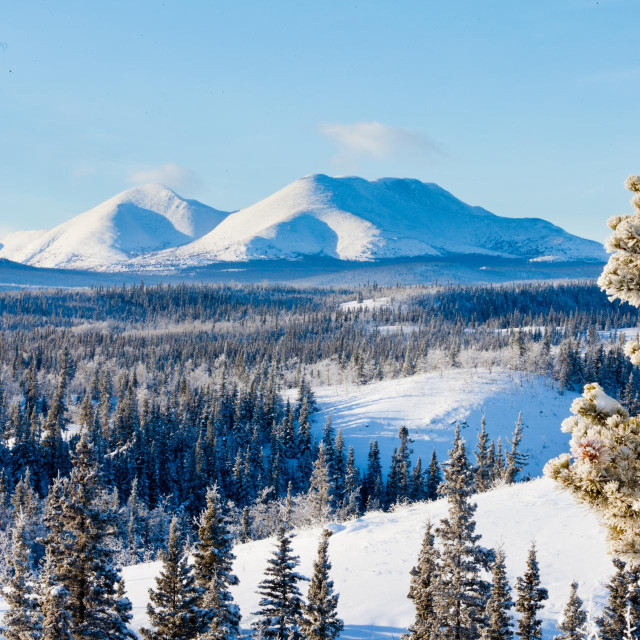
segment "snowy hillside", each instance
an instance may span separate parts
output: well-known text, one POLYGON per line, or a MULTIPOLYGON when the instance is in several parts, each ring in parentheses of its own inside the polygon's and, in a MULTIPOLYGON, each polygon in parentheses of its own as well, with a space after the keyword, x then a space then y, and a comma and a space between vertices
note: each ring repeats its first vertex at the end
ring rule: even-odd
MULTIPOLYGON (((378 439, 383 465, 388 465, 394 448, 398 445, 397 433, 402 424, 407 427, 413 440, 414 458, 421 455, 423 463, 428 461, 434 448, 440 461, 445 459, 453 441, 456 422, 461 422, 463 435, 473 448, 483 413, 486 417, 487 429, 492 440, 502 436, 503 445, 513 432, 518 413, 522 411, 525 428, 522 449, 531 455, 528 470, 532 475, 539 475, 547 460, 567 450, 569 437, 560 431, 560 422, 569 415, 569 407, 576 394, 568 391, 562 396, 547 378, 497 370, 453 369, 442 374, 429 373, 371 383, 363 386, 349 385, 313 387, 321 411, 314 416, 315 435, 320 435, 327 418, 331 415, 335 429, 342 428, 346 444, 353 446, 360 466, 365 466, 370 440, 378 439)), ((291 398, 295 399, 296 391, 289 391, 291 398)))
MULTIPOLYGON (((586 604, 593 603, 598 610, 603 600, 602 582, 610 573, 610 562, 605 553, 604 536, 593 516, 574 504, 570 497, 556 491, 550 480, 537 480, 528 483, 497 489, 477 497, 477 513, 478 529, 486 546, 503 545, 507 555, 507 566, 511 583, 524 571, 527 548, 532 540, 537 542, 543 584, 549 589, 550 598, 542 614, 546 640, 552 638, 555 623, 565 604, 570 583, 574 578, 580 582, 580 593, 586 604)), ((389 513, 374 512, 354 521, 330 526, 335 533, 329 544, 336 590, 340 593, 339 612, 346 624, 341 638, 371 640, 383 637, 397 639, 412 619, 412 605, 406 597, 409 584, 409 571, 416 561, 426 520, 438 521, 446 512, 446 503, 441 500, 434 503, 421 503, 389 513)), ((242 625, 248 628, 258 604, 256 589, 273 546, 273 540, 264 540, 237 546, 235 568, 241 584, 233 590, 243 616, 242 625)), ((159 563, 149 563, 126 568, 123 574, 134 609, 134 628, 146 623, 145 609, 148 588, 153 586, 159 563)), ((301 556, 301 572, 310 575, 319 535, 319 529, 300 531, 294 540, 294 551, 301 556)))
POLYGON ((135 261, 134 265, 140 267, 188 267, 206 264, 212 261, 244 261, 254 259, 291 259, 312 254, 352 261, 362 261, 417 256, 438 256, 452 254, 469 254, 541 260, 604 260, 604 250, 598 243, 576 237, 541 219, 520 219, 499 217, 481 208, 467 205, 437 185, 408 179, 385 178, 369 181, 356 177, 334 178, 319 174, 300 179, 258 203, 232 214, 207 235, 188 245, 135 261))
POLYGON ((185 244, 207 233, 219 223, 227 214, 192 200, 185 200, 169 189, 157 184, 150 184, 127 190, 92 209, 69 220, 49 231, 11 234, 1 239, 0 257, 40 267, 58 267, 80 269, 107 269, 129 258, 149 252, 185 244))

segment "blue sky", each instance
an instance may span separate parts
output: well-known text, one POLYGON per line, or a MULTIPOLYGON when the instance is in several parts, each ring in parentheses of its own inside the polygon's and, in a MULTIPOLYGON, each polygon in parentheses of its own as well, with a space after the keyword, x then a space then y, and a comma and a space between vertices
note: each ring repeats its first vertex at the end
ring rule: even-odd
POLYGON ((235 209, 251 204, 307 173, 413 177, 439 184, 464 200, 507 216, 541 216, 585 237, 604 239, 608 216, 631 211, 622 184, 627 175, 640 172, 640 3, 635 0, 400 0, 345 2, 184 0, 108 2, 22 0, 4 3, 0 16, 0 230, 50 227, 141 181, 162 181, 183 194, 222 209, 235 209))

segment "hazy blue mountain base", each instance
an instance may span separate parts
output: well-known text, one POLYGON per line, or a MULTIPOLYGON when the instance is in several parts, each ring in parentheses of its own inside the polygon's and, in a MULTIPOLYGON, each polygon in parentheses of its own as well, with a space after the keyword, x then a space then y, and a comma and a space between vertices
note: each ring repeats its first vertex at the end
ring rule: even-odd
POLYGON ((198 268, 160 272, 133 271, 110 273, 60 269, 35 268, 0 258, 0 290, 51 287, 83 287, 103 285, 146 283, 213 283, 220 282, 257 283, 264 282, 324 286, 354 286, 374 283, 385 285, 498 283, 516 281, 566 279, 585 280, 597 278, 602 268, 602 264, 590 262, 533 262, 483 256, 452 256, 445 258, 407 258, 369 262, 345 261, 328 258, 310 257, 299 260, 257 260, 245 262, 224 262, 198 268))

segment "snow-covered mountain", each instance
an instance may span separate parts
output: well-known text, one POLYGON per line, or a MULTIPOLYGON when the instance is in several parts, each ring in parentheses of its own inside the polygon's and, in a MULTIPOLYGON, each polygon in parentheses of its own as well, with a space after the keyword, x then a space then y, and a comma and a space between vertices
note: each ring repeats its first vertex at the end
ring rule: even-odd
POLYGON ((159 270, 201 267, 221 262, 310 259, 334 259, 342 264, 397 260, 421 257, 432 259, 472 256, 531 261, 604 262, 606 257, 601 244, 575 236, 539 218, 509 218, 497 216, 481 208, 468 205, 437 185, 410 179, 385 178, 369 181, 356 177, 335 178, 319 174, 304 177, 256 204, 230 214, 181 197, 159 184, 132 188, 47 232, 26 232, 0 237, 0 257, 34 266, 117 271, 159 270))
POLYGON ((187 245, 134 261, 140 267, 194 267, 217 261, 245 261, 255 259, 293 259, 305 256, 322 256, 351 261, 364 261, 405 257, 468 254, 539 260, 605 261, 604 250, 599 243, 577 237, 542 219, 518 219, 497 216, 481 208, 468 205, 437 185, 410 179, 385 178, 369 181, 356 177, 335 178, 318 174, 300 179, 262 201, 230 215, 207 235, 187 245))
POLYGON ((186 200, 162 185, 149 184, 124 191, 94 208, 71 219, 48 231, 14 233, 0 238, 0 257, 40 267, 57 267, 79 269, 109 269, 132 257, 188 243, 208 233, 228 215, 194 200, 186 200))

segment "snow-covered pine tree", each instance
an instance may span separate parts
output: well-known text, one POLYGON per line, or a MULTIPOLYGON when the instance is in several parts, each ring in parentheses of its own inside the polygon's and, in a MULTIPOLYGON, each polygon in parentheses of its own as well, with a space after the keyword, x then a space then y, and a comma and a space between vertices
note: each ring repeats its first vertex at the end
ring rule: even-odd
POLYGON ((618 558, 614 558, 613 563, 615 570, 606 586, 608 594, 607 602, 597 622, 600 640, 617 640, 623 637, 626 626, 626 616, 628 607, 629 587, 625 563, 618 558))
POLYGON ((492 583, 490 596, 485 609, 486 625, 481 634, 482 640, 511 640, 513 636, 513 622, 511 612, 514 603, 511 597, 511 589, 507 578, 504 552, 498 548, 492 567, 492 583))
POLYGON ((233 573, 232 564, 235 557, 233 553, 233 537, 228 528, 218 488, 214 485, 208 489, 206 497, 206 506, 199 519, 198 525, 198 538, 193 555, 196 584, 202 591, 201 608, 205 610, 208 620, 208 629, 198 637, 204 640, 233 640, 240 635, 240 610, 234 602, 229 588, 239 583, 237 576, 233 573))
POLYGON ((494 553, 478 545, 481 536, 475 533, 476 524, 474 518, 476 506, 469 498, 473 490, 473 477, 467 457, 465 444, 457 427, 454 444, 444 469, 444 482, 440 491, 448 500, 448 517, 441 521, 435 532, 441 542, 441 570, 440 593, 437 605, 438 626, 442 637, 448 640, 477 640, 486 624, 485 609, 490 593, 490 584, 482 578, 481 571, 488 570, 494 558, 494 553))
POLYGON ((328 545, 331 531, 325 529, 322 534, 307 595, 307 602, 303 606, 303 612, 300 630, 304 640, 334 640, 340 633, 344 626, 342 620, 338 617, 337 610, 339 595, 334 592, 334 585, 330 577, 331 565, 328 555, 328 545))
POLYGON ((39 640, 42 629, 41 615, 38 607, 34 576, 31 569, 31 554, 26 538, 26 518, 20 511, 15 518, 15 523, 11 533, 11 555, 9 562, 11 569, 11 577, 2 592, 7 608, 3 618, 3 625, 0 630, 6 640, 39 640))
POLYGON ((426 498, 429 500, 437 500, 439 493, 439 489, 442 482, 442 475, 435 450, 433 450, 428 472, 428 479, 426 485, 426 498))
POLYGON ((574 581, 570 587, 569 598, 566 605, 561 619, 558 625, 559 634, 554 637, 554 640, 586 640, 587 636, 587 615, 583 608, 583 602, 578 595, 578 583, 574 581))
POLYGON ((548 593, 546 588, 540 586, 541 582, 535 544, 532 544, 528 552, 527 565, 524 575, 516 579, 516 594, 515 609, 520 615, 517 625, 517 636, 522 640, 541 640, 542 636, 541 626, 542 622, 537 613, 544 607, 544 601, 548 599, 548 593))
POLYGON ((415 608, 415 619, 409 627, 405 636, 405 640, 431 640, 438 637, 437 630, 436 602, 439 596, 439 553, 435 546, 435 539, 431 522, 427 522, 426 528, 417 564, 410 572, 411 578, 408 598, 413 601, 415 608))
POLYGON ((198 606, 203 592, 196 586, 192 568, 189 564, 186 550, 177 517, 171 520, 167 550, 162 555, 162 568, 156 579, 156 589, 149 589, 149 601, 147 605, 147 613, 152 629, 141 628, 142 636, 148 640, 192 640, 206 628, 207 616, 198 606))
POLYGON ((344 495, 341 513, 341 518, 347 520, 358 517, 362 511, 361 506, 361 494, 360 475, 359 470, 355 463, 355 455, 353 447, 349 446, 346 467, 343 485, 344 485, 344 495))
POLYGON ((522 415, 520 411, 517 419, 514 432, 509 443, 512 446, 506 455, 505 481, 509 484, 514 483, 527 464, 528 455, 521 452, 520 447, 523 437, 523 424, 522 415))
POLYGON ((70 476, 63 483, 63 494, 58 506, 60 518, 61 539, 54 542, 49 535, 48 542, 54 545, 53 550, 61 555, 56 559, 55 577, 59 585, 68 592, 68 607, 71 618, 71 630, 73 638, 109 638, 113 640, 131 637, 127 631, 122 636, 114 633, 121 625, 121 606, 117 594, 117 587, 121 578, 113 563, 113 550, 108 540, 115 531, 115 517, 108 507, 105 493, 101 486, 99 474, 94 457, 94 450, 83 431, 72 458, 73 466, 70 476))
POLYGON ((74 640, 71 631, 71 619, 68 609, 68 601, 69 593, 57 580, 55 569, 57 559, 52 548, 48 547, 45 554, 44 565, 41 571, 39 584, 40 608, 42 615, 42 633, 41 640, 74 640))
POLYGON ((362 492, 364 505, 366 510, 374 510, 383 508, 384 504, 384 491, 382 483, 382 470, 378 442, 374 440, 369 443, 367 467, 364 479, 362 492))
POLYGON ((489 436, 486 430, 486 419, 483 413, 481 420, 481 428, 478 436, 476 448, 474 452, 476 462, 474 470, 474 478, 477 492, 484 492, 490 487, 492 482, 489 455, 490 451, 489 446, 489 436))
POLYGON ((321 524, 327 522, 331 515, 331 507, 333 496, 333 489, 328 465, 325 453, 324 443, 322 441, 319 445, 317 458, 314 463, 307 495, 307 501, 311 519, 314 524, 321 524))
POLYGON ((273 640, 302 640, 300 625, 303 606, 303 600, 297 582, 308 579, 295 571, 299 561, 298 557, 293 555, 291 547, 292 534, 288 533, 282 524, 278 530, 277 545, 272 557, 268 559, 264 578, 258 587, 258 591, 261 596, 259 604, 260 608, 254 615, 258 616, 253 625, 258 637, 273 640))

